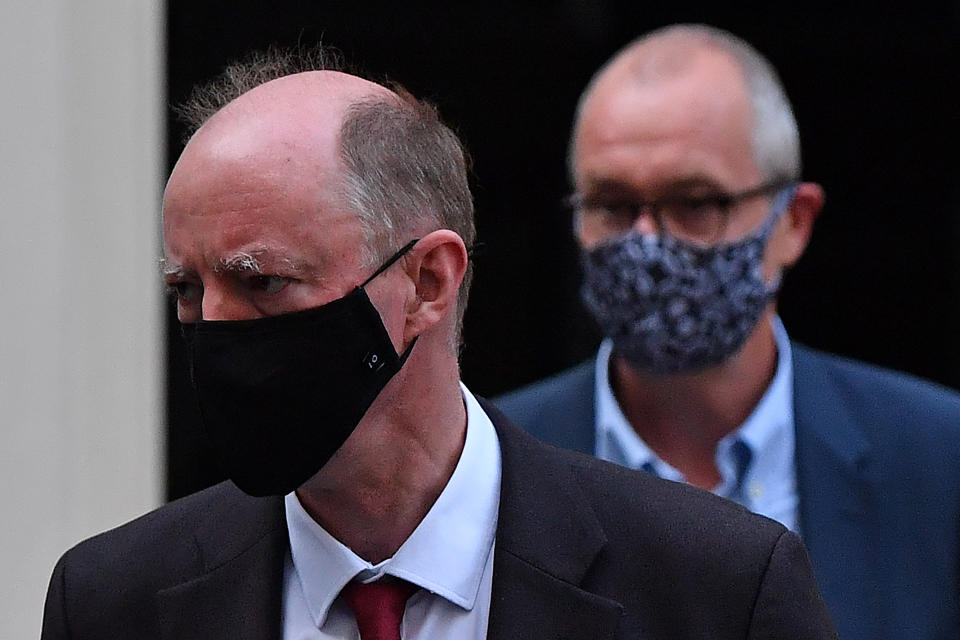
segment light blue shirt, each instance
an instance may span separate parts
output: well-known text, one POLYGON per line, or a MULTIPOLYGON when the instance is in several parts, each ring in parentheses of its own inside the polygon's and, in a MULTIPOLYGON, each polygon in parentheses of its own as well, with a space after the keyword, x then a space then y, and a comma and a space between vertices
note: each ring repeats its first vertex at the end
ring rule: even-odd
MULTIPOLYGON (((780 319, 775 316, 773 326, 778 354, 776 372, 764 394, 748 418, 735 430, 718 443, 715 460, 722 481, 712 492, 743 505, 752 511, 774 519, 795 532, 799 530, 798 499, 796 477, 793 402, 792 357, 789 339, 780 319)), ((608 374, 613 344, 608 338, 600 345, 595 374, 596 456, 635 469, 643 469, 670 480, 685 482, 684 475, 656 455, 628 423, 613 393, 608 374)))
POLYGON ((285 496, 290 549, 285 561, 282 607, 283 640, 358 640, 359 633, 353 612, 338 594, 352 578, 367 583, 389 574, 423 587, 408 600, 400 631, 405 640, 444 638, 480 640, 486 637, 492 586, 494 546, 500 492, 501 462, 499 442, 491 421, 465 386, 461 386, 467 413, 467 430, 463 449, 453 475, 425 517, 393 557, 374 565, 364 560, 322 528, 307 514, 294 492, 285 496))

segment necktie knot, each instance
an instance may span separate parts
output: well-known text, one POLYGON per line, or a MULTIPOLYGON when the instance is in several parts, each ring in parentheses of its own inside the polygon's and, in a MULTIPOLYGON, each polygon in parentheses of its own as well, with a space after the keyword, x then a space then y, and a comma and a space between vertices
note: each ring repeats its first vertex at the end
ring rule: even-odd
POLYGON ((399 579, 389 577, 366 584, 353 581, 347 584, 340 593, 355 615, 360 633, 361 640, 400 640, 400 627, 407 601, 420 587, 399 579))

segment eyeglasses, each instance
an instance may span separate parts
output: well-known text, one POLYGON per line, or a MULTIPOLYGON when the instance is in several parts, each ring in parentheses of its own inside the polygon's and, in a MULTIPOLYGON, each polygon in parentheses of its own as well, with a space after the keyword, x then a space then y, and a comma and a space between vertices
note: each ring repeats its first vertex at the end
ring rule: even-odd
POLYGON ((580 221, 595 224, 611 235, 629 231, 642 214, 647 213, 651 218, 658 232, 665 232, 676 238, 708 245, 719 240, 726 229, 732 208, 742 202, 754 198, 775 193, 793 183, 789 180, 777 179, 743 191, 732 193, 722 193, 700 196, 674 196, 650 201, 632 200, 617 196, 585 196, 576 192, 564 200, 566 205, 572 209, 580 221))

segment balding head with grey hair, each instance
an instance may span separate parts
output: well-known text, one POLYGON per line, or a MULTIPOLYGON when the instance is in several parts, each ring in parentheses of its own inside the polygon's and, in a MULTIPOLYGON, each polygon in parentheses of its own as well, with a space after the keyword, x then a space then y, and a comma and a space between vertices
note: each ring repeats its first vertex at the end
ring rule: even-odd
POLYGON ((777 72, 766 58, 747 42, 725 30, 702 24, 679 24, 661 28, 639 37, 623 48, 594 75, 581 97, 577 107, 576 120, 568 157, 570 173, 574 173, 574 144, 584 105, 599 82, 611 68, 628 65, 637 84, 651 84, 673 77, 685 70, 690 63, 692 51, 710 49, 728 54, 742 72, 752 110, 752 145, 756 164, 762 176, 768 180, 798 180, 801 174, 801 153, 798 129, 791 106, 777 72))
MULTIPOLYGON (((345 205, 358 216, 365 243, 359 249, 366 267, 375 267, 400 247, 409 235, 440 229, 449 229, 459 234, 468 248, 475 243, 474 207, 468 181, 469 157, 458 137, 442 120, 433 104, 418 99, 398 84, 387 85, 392 95, 373 95, 357 101, 348 109, 340 130, 340 151, 344 169, 340 195, 345 205)), ((223 108, 244 94, 275 79, 316 70, 345 71, 345 64, 336 50, 320 45, 312 48, 293 50, 273 48, 250 54, 246 59, 229 65, 220 76, 195 88, 188 100, 175 108, 187 127, 187 136, 192 136, 223 108)), ((470 263, 459 290, 455 342, 460 342, 473 269, 470 263)))

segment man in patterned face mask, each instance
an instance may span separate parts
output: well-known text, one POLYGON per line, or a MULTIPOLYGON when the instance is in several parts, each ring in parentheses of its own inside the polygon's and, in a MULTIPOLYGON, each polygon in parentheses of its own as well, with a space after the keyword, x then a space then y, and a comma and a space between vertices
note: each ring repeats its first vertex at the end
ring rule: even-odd
POLYGON ((774 307, 782 273, 802 255, 825 197, 819 185, 801 181, 799 137, 788 100, 772 66, 748 44, 726 32, 704 26, 680 25, 656 31, 630 44, 598 72, 581 98, 569 152, 575 232, 583 251, 582 299, 606 337, 595 360, 499 399, 498 404, 520 425, 549 442, 713 491, 785 524, 806 539, 826 602, 843 638, 956 637, 960 631, 958 584, 960 525, 960 399, 953 393, 901 375, 829 356, 790 342, 774 307), (946 501, 950 517, 933 507, 946 501), (888 562, 877 568, 877 552, 888 562), (924 585, 910 578, 923 574, 924 585))

